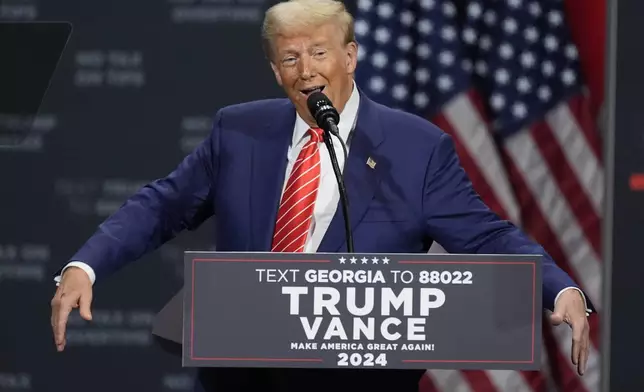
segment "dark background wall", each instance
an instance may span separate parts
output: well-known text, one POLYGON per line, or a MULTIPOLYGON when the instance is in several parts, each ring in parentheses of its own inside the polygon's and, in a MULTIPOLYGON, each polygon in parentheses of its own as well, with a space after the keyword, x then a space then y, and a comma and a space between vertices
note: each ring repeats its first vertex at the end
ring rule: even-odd
POLYGON ((190 372, 181 368, 180 360, 154 347, 149 331, 153 316, 182 285, 181 255, 184 249, 209 249, 210 228, 207 224, 198 231, 184 235, 107 280, 96 283, 92 324, 86 324, 75 312, 69 323, 68 346, 64 353, 56 353, 51 331, 49 302, 56 288, 52 276, 104 219, 142 184, 168 173, 210 129, 210 121, 216 110, 224 105, 281 94, 260 49, 260 25, 263 12, 273 2, 262 0, 201 1, 147 0, 73 1, 1 0, 0 20, 60 20, 72 22, 74 30, 42 106, 33 137, 19 149, 0 151, 0 303, 0 391, 179 391, 191 389, 190 372))

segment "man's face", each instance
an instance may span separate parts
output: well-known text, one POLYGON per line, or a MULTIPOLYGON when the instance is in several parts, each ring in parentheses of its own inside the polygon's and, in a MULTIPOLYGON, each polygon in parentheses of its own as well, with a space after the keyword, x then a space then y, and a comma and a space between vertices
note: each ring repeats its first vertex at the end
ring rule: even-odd
POLYGON ((308 95, 319 89, 329 98, 337 110, 341 112, 351 94, 353 85, 353 73, 356 67, 357 55, 357 47, 355 43, 345 44, 343 33, 334 22, 305 31, 293 31, 278 36, 273 43, 273 56, 271 64, 278 83, 282 87, 302 118, 312 126, 316 123, 308 111, 307 102, 308 95))

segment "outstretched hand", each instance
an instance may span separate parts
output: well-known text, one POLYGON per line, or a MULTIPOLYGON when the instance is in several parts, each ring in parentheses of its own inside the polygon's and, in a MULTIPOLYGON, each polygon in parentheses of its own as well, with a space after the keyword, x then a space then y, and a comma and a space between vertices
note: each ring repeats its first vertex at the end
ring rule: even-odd
POLYGON ((92 284, 90 279, 86 272, 81 269, 75 267, 71 267, 64 272, 57 290, 51 302, 52 311, 51 318, 51 325, 53 330, 54 340, 58 351, 63 351, 66 343, 65 335, 67 322, 72 309, 79 308, 80 316, 87 321, 91 321, 92 284))
POLYGON ((556 326, 566 322, 572 329, 572 338, 571 361, 577 368, 578 375, 583 375, 585 371, 589 354, 590 338, 590 328, 586 313, 585 302, 581 294, 576 290, 567 290, 561 294, 556 303, 553 312, 550 317, 551 323, 556 326))

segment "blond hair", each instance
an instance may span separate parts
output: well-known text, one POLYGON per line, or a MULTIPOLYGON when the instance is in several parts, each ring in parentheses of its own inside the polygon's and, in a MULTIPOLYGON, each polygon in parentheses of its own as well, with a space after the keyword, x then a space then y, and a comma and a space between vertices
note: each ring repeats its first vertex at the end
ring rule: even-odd
POLYGON ((338 24, 339 28, 343 31, 345 43, 355 42, 355 35, 352 15, 348 12, 345 6, 341 1, 335 0, 289 0, 275 4, 266 11, 262 27, 262 45, 267 58, 272 59, 272 44, 275 37, 286 31, 295 31, 299 29, 308 30, 313 29, 321 25, 332 21, 338 24))

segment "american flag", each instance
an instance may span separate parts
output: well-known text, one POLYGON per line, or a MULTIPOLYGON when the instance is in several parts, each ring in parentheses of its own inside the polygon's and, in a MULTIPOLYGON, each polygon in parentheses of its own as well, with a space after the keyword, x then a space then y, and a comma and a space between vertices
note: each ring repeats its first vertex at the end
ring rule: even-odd
MULTIPOLYGON (((564 3, 560 0, 468 0, 457 3, 447 0, 358 0, 355 27, 359 48, 357 83, 369 97, 386 105, 423 116, 453 136, 462 164, 483 200, 502 217, 513 221, 544 247, 560 266, 578 282, 597 311, 601 311, 601 272, 600 231, 603 191, 603 172, 597 127, 589 109, 589 98, 580 73, 579 53, 567 30, 564 3)), ((428 370, 420 386, 421 392, 438 391, 462 392, 471 391, 600 391, 599 324, 597 313, 590 315, 592 345, 586 375, 578 377, 570 360, 572 336, 569 326, 551 327, 544 314, 544 362, 541 372, 428 370)))

